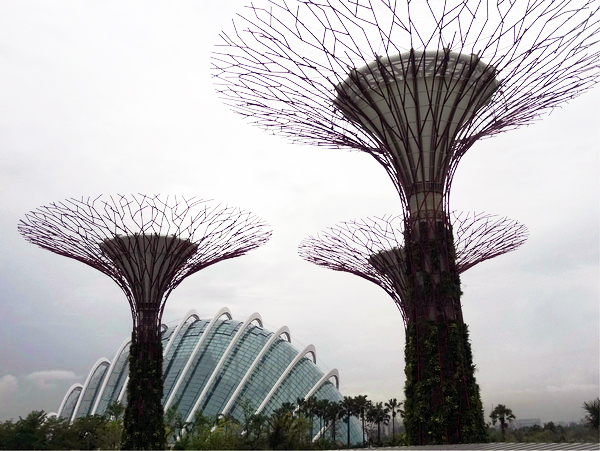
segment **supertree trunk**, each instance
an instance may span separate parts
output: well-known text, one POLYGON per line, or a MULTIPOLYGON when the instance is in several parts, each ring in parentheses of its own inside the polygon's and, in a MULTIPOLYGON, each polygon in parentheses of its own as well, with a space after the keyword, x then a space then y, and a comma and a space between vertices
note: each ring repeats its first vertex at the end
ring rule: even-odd
POLYGON ((129 379, 127 387, 127 407, 125 411, 122 444, 122 449, 165 449, 166 443, 162 400, 163 392, 163 379, 162 375, 163 357, 160 329, 156 331, 151 328, 142 328, 132 333, 129 358, 129 379))
POLYGON ((416 227, 405 228, 406 270, 406 291, 405 300, 407 311, 405 354, 405 389, 404 420, 409 444, 418 445, 447 443, 480 442, 485 440, 486 431, 478 385, 476 384, 467 327, 463 322, 460 299, 461 295, 460 281, 451 229, 444 220, 431 223, 419 222, 416 227))

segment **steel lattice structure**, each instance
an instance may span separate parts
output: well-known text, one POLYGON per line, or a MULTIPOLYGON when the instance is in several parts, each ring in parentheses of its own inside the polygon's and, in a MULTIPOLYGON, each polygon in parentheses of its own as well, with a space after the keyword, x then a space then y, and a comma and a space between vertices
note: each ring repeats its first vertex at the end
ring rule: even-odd
MULTIPOLYGON (((405 299, 406 281, 406 265, 404 251, 403 217, 391 215, 344 222, 327 229, 316 236, 304 239, 299 246, 299 255, 308 261, 333 270, 351 273, 377 284, 393 299, 407 323, 410 313, 405 310, 408 304, 405 299)), ((525 242, 528 236, 528 229, 519 222, 498 216, 471 212, 452 212, 451 217, 453 229, 455 233, 456 265, 459 274, 484 261, 517 249, 525 242)))
POLYGON ((188 276, 208 266, 224 260, 240 256, 265 243, 272 234, 260 218, 238 209, 193 198, 139 195, 121 195, 92 198, 72 199, 43 206, 28 213, 17 228, 27 241, 58 254, 78 260, 102 272, 114 280, 125 293, 131 308, 133 327, 129 366, 129 378, 123 447, 137 449, 161 449, 165 448, 161 398, 163 394, 162 371, 161 319, 165 304, 172 291, 188 276))
POLYGON ((400 2, 389 0, 313 0, 293 1, 271 0, 248 5, 248 13, 235 18, 233 31, 221 33, 222 40, 213 59, 217 88, 225 102, 256 125, 297 142, 367 152, 383 165, 397 188, 405 207, 418 181, 448 196, 453 175, 462 156, 479 139, 527 124, 564 102, 583 93, 598 81, 600 54, 597 44, 600 27, 599 1, 595 0, 530 0, 523 2, 488 0, 432 0, 400 2), (428 158, 427 152, 434 153, 431 173, 418 180, 417 175, 428 158), (413 161, 406 161, 397 150, 407 146, 416 153, 413 161), (422 77, 422 87, 413 87, 403 81, 422 77), (455 118, 456 122, 448 121, 448 110, 463 109, 455 118), (410 124, 415 107, 426 116, 410 124), (427 133, 433 134, 428 142, 422 142, 427 133))
MULTIPOLYGON (((593 87, 600 73, 600 0, 422 0, 257 0, 235 19, 232 30, 221 33, 221 43, 212 61, 219 94, 231 108, 259 127, 301 143, 366 152, 382 165, 394 184, 401 201, 403 225, 391 234, 403 233, 403 251, 394 252, 392 246, 368 257, 379 273, 396 272, 387 278, 402 283, 390 290, 393 297, 403 291, 399 304, 406 317, 405 422, 409 444, 454 443, 486 440, 479 388, 476 384, 467 329, 462 316, 459 267, 450 218, 450 189, 459 161, 477 140, 531 123, 534 119, 593 87)), ((365 277, 364 253, 354 254, 360 234, 367 240, 383 236, 377 227, 389 227, 389 221, 378 224, 342 226, 326 236, 324 242, 312 242, 325 265, 352 268, 365 277), (340 242, 345 233, 354 234, 349 241, 340 242)), ((497 241, 493 227, 480 237, 502 253, 502 233, 497 241)), ((473 247, 469 262, 476 262, 484 257, 473 247)))
POLYGON ((142 325, 140 306, 152 298, 152 308, 157 315, 149 325, 159 327, 165 303, 171 293, 185 278, 206 267, 224 260, 240 256, 266 243, 271 234, 261 219, 237 208, 224 206, 200 199, 152 195, 118 195, 93 198, 72 199, 43 206, 28 213, 17 228, 27 241, 58 254, 78 260, 102 272, 115 281, 124 292, 131 307, 134 329, 142 325), (141 287, 143 281, 152 289, 141 287), (166 260, 161 254, 171 256, 166 260))

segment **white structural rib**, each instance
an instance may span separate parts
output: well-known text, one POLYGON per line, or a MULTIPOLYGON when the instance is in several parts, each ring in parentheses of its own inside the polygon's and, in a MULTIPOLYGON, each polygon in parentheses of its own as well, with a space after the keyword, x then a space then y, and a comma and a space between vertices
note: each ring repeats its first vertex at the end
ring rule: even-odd
POLYGON ((189 310, 186 314, 181 322, 177 326, 169 340, 169 341, 163 352, 163 356, 166 356, 173 344, 177 335, 178 335, 181 329, 187 322, 191 317, 195 317, 196 321, 200 319, 197 310, 189 310))
POLYGON ((119 395, 117 399, 118 402, 123 402, 123 399, 127 390, 128 380, 129 382, 129 376, 127 376, 121 389, 119 393, 119 395))
POLYGON ((313 361, 316 365, 316 352, 315 347, 311 344, 306 347, 303 351, 299 353, 289 365, 279 378, 272 388, 254 414, 257 414, 261 412, 270 400, 271 398, 285 379, 298 362, 308 354, 312 354, 313 357, 313 361))
POLYGON ((339 373, 337 369, 332 369, 319 380, 315 384, 311 389, 305 396, 304 398, 307 399, 314 395, 315 392, 326 382, 330 379, 334 378, 336 382, 336 389, 339 389, 339 373))
MULTIPOLYGON (((75 419, 86 391, 87 390, 92 377, 96 372, 100 366, 104 365, 108 367, 110 366, 110 361, 106 358, 99 358, 92 367, 85 381, 81 392, 74 410, 70 419, 71 423, 75 419)), ((106 375, 105 371, 104 378, 106 375)))
POLYGON ((215 315, 203 332, 200 340, 196 344, 184 368, 171 392, 170 396, 164 406, 164 412, 170 407, 174 400, 179 388, 193 363, 194 360, 197 354, 209 335, 211 330, 215 325, 217 321, 221 316, 226 315, 231 320, 232 318, 231 313, 228 308, 224 307, 215 315))
POLYGON ((65 404, 70 396, 75 390, 79 389, 80 393, 80 397, 81 396, 81 392, 83 388, 83 385, 79 383, 74 383, 76 384, 71 385, 67 391, 59 407, 57 414, 59 418, 65 406, 65 404))
MULTIPOLYGON (((333 369, 323 376, 320 380, 316 382, 312 389, 305 395, 304 399, 308 399, 315 394, 318 389, 322 387, 329 379, 334 378, 336 383, 336 388, 339 389, 339 373, 337 369, 333 369)), ((316 441, 327 429, 328 426, 325 426, 313 437, 312 442, 316 441)))
POLYGON ((291 342, 290 332, 287 326, 283 326, 270 337, 263 347, 261 351, 254 360, 252 364, 248 369, 222 411, 222 414, 227 414, 235 402, 240 393, 256 367, 275 341, 282 335, 286 336, 288 342, 291 342))
MULTIPOLYGON (((163 355, 164 359, 166 359, 168 353, 173 346, 175 341, 180 333, 184 325, 186 325, 191 317, 195 318, 196 321, 200 321, 199 313, 195 310, 189 310, 186 314, 182 321, 179 323, 171 336, 167 345, 164 350, 163 355)), ((166 379, 167 375, 165 370, 168 366, 170 362, 165 360, 165 366, 163 368, 163 379, 166 379)), ((172 355, 171 360, 176 356, 172 355)), ((187 330, 183 333, 187 333, 187 330)), ((180 338, 183 340, 183 337, 180 338)))
MULTIPOLYGON (((171 336, 167 345, 163 351, 163 357, 166 357, 167 353, 172 346, 176 337, 183 326, 192 316, 198 320, 200 319, 196 310, 191 310, 186 313, 184 318, 178 325, 171 336)), ((127 376, 118 397, 118 401, 122 402, 123 399, 126 392, 126 388, 129 380, 129 376, 127 376)))
POLYGON ((98 407, 109 380, 114 370, 114 368, 120 357, 125 348, 130 344, 131 340, 129 339, 125 339, 117 351, 102 383, 102 385, 94 403, 91 413, 93 416, 96 412, 98 407))
POLYGON ((231 352, 245 331, 246 331, 253 321, 257 321, 262 328, 263 326, 261 317, 259 313, 255 312, 249 316, 243 324, 238 330, 223 353, 220 359, 203 389, 186 420, 186 422, 192 422, 195 413, 204 399, 211 385, 216 378, 231 352))

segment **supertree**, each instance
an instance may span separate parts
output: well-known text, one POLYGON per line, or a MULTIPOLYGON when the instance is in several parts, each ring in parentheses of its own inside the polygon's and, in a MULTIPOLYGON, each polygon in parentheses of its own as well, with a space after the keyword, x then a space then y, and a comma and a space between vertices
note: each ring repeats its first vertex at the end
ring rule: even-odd
POLYGON ((124 292, 131 308, 133 327, 129 358, 129 377, 124 425, 123 449, 162 449, 166 447, 162 406, 163 384, 161 332, 160 325, 163 311, 169 295, 186 277, 217 262, 240 256, 266 242, 272 234, 261 219, 238 209, 191 198, 141 195, 102 196, 95 198, 70 199, 40 207, 28 213, 17 227, 27 241, 58 254, 81 261, 109 276, 124 292))
MULTIPOLYGON (((403 229, 405 220, 402 215, 395 216, 391 215, 344 222, 330 228, 314 237, 305 238, 299 245, 299 253, 302 258, 323 267, 356 275, 377 284, 394 300, 406 323, 413 317, 411 298, 407 292, 406 259, 403 229)), ((454 234, 454 244, 456 256, 456 270, 459 274, 484 261, 515 250, 525 242, 528 236, 528 230, 522 223, 506 218, 488 214, 469 212, 452 212, 450 218, 454 234)))
MULTIPOLYGON (((299 253, 304 259, 324 267, 357 275, 378 285, 387 292, 394 301, 402 314, 407 330, 407 339, 405 352, 406 398, 404 405, 404 422, 408 432, 416 441, 421 431, 427 430, 430 440, 442 441, 450 428, 448 422, 455 419, 454 425, 461 440, 478 441, 485 439, 485 425, 481 417, 482 411, 479 389, 474 376, 467 326, 463 324, 462 320, 448 323, 447 340, 440 343, 447 346, 440 351, 439 329, 429 328, 429 336, 423 339, 424 345, 422 349, 417 349, 418 341, 413 333, 415 320, 420 313, 419 299, 414 295, 414 281, 411 277, 403 230, 405 223, 403 216, 387 217, 346 222, 331 228, 317 236, 303 240, 299 247, 299 253), (441 388, 446 406, 434 413, 437 377, 441 383, 445 380, 454 380, 457 386, 450 390, 447 384, 441 388), (440 365, 440 352, 450 352, 455 364, 450 370, 440 365), (456 416, 447 404, 453 404, 460 415, 456 416), (431 413, 438 415, 432 422, 431 413)), ((524 243, 528 234, 526 227, 510 219, 484 214, 452 212, 450 219, 454 231, 455 277, 481 262, 514 250, 524 243)), ((449 305, 437 305, 440 311, 449 305)), ((451 310, 448 315, 456 313, 451 310)))
POLYGON ((598 0, 425 0, 421 1, 371 0, 266 0, 253 3, 244 14, 237 17, 230 32, 224 32, 213 62, 218 91, 231 108, 259 126, 300 143, 362 151, 374 157, 384 168, 397 189, 401 202, 404 242, 405 299, 414 306, 406 320, 406 348, 405 423, 410 444, 480 441, 485 428, 479 395, 475 395, 474 369, 460 302, 461 290, 449 214, 450 187, 460 159, 476 141, 529 123, 566 101, 583 93, 597 82, 600 69, 598 43, 600 20, 598 0))
MULTIPOLYGON (((419 309, 416 303, 409 275, 403 228, 405 224, 404 216, 387 217, 345 222, 329 229, 316 237, 310 237, 300 242, 299 253, 303 258, 320 266, 357 275, 378 285, 387 292, 397 305, 410 332, 419 309)), ((412 335, 408 333, 405 353, 407 382, 404 409, 404 421, 407 428, 424 421, 414 421, 414 417, 427 418, 431 412, 431 406, 422 401, 430 401, 430 393, 421 396, 412 392, 423 388, 423 384, 412 384, 408 382, 418 380, 421 373, 457 379, 462 395, 445 390, 445 402, 455 402, 461 413, 457 427, 469 440, 482 440, 484 436, 484 425, 480 416, 482 409, 479 390, 472 371, 468 371, 467 363, 473 360, 467 337, 467 327, 463 326, 461 338, 455 323, 454 332, 450 327, 448 349, 455 354, 454 360, 464 363, 453 368, 452 374, 439 368, 439 357, 436 347, 437 343, 427 342, 421 359, 415 348, 417 344, 412 335)), ((485 214, 452 212, 450 219, 455 235, 454 241, 456 276, 481 262, 514 250, 524 243, 528 234, 526 227, 509 219, 485 214)), ((446 427, 443 420, 439 425, 428 425, 428 430, 442 435, 446 427), (435 426, 443 430, 435 431, 435 426)), ((411 432, 418 435, 418 428, 411 432)))

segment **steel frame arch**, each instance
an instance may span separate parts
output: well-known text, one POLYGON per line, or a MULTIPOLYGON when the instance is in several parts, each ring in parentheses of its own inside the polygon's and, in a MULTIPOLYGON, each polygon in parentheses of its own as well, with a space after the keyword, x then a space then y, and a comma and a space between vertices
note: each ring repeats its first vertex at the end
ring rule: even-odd
MULTIPOLYGON (((80 397, 83 386, 81 383, 75 383, 70 386, 62 400, 57 412, 57 417, 60 418, 66 402, 73 392, 77 389, 79 389, 80 393, 80 397)), ((70 418, 69 416, 69 420, 70 422, 70 418)))
MULTIPOLYGON (((203 321, 200 317, 200 315, 194 308, 193 310, 188 311, 182 321, 178 324, 164 350, 163 355, 163 380, 166 384, 167 380, 167 375, 171 373, 169 367, 172 362, 177 350, 174 350, 170 358, 167 361, 168 353, 173 347, 176 340, 180 337, 180 344, 188 330, 196 323, 203 321), (188 326, 184 331, 183 328, 186 324, 188 326), (195 320, 190 321, 191 317, 195 320)), ((163 385, 163 397, 168 397, 171 393, 173 388, 177 382, 178 376, 170 385, 168 390, 166 390, 167 386, 163 385)))
POLYGON ((254 321, 258 322, 261 328, 263 327, 262 318, 258 312, 254 312, 243 322, 243 326, 239 328, 222 355, 219 361, 212 372, 202 391, 198 397, 187 418, 186 422, 192 421, 194 415, 207 393, 214 380, 215 380, 222 367, 233 349, 243 334, 254 321))
POLYGON ((230 310, 226 307, 224 307, 217 312, 203 332, 201 337, 194 348, 185 366, 176 382, 168 399, 163 408, 165 412, 171 405, 178 391, 194 360, 198 352, 206 340, 209 334, 219 318, 225 314, 231 321, 232 317, 230 310))
MULTIPOLYGON (((107 374, 108 369, 111 363, 107 358, 103 357, 95 362, 92 367, 83 385, 82 390, 70 419, 72 423, 75 419, 86 391, 92 378, 96 372, 102 365, 106 365, 107 369, 102 377, 105 378, 107 374)), ((102 383, 105 382, 103 378, 102 383)))
MULTIPOLYGON (((122 343, 118 350, 117 350, 108 370, 106 376, 103 381, 102 385, 95 401, 91 413, 93 416, 96 412, 109 380, 114 370, 116 364, 126 347, 131 343, 131 339, 127 337, 122 343)), ((127 376, 125 383, 127 382, 128 378, 127 376)))
POLYGON ((195 317, 197 321, 200 320, 198 312, 194 309, 187 311, 181 322, 177 326, 173 332, 173 333, 163 352, 163 356, 165 357, 172 346, 176 336, 177 336, 182 328, 187 322, 191 317, 195 317))
POLYGON ((292 360, 288 366, 281 375, 277 381, 271 389, 261 404, 256 411, 255 414, 257 414, 261 412, 270 400, 274 394, 291 371, 301 359, 305 358, 307 354, 311 353, 313 357, 313 361, 316 365, 316 351, 314 345, 310 344, 305 348, 292 360))
MULTIPOLYGON (((163 351, 163 357, 166 357, 167 353, 170 349, 177 335, 185 323, 193 316, 198 320, 200 320, 198 313, 194 308, 186 313, 184 318, 178 325, 171 336, 167 345, 163 351)), ((127 376, 124 383, 122 388, 119 394, 118 401, 121 402, 124 396, 129 379, 129 376, 127 376)), ((163 324, 161 326, 162 334, 169 328, 163 324), (162 326, 166 327, 163 331, 162 326)))
POLYGON ((287 338, 288 343, 291 343, 291 337, 289 329, 288 330, 287 326, 284 326, 281 328, 276 332, 277 336, 285 335, 287 338), (279 331, 281 331, 284 330, 283 332, 279 333, 279 331))
POLYGON ((311 390, 305 395, 305 399, 307 399, 314 395, 318 389, 328 381, 329 379, 334 378, 336 382, 335 386, 339 391, 339 373, 337 369, 331 369, 327 374, 323 375, 319 381, 317 381, 311 390))
POLYGON ((129 376, 127 376, 122 387, 121 388, 119 395, 117 399, 118 402, 122 402, 124 397, 127 390, 128 380, 129 382, 129 376))
POLYGON ((266 353, 271 347, 275 341, 283 335, 287 337, 288 344, 291 342, 290 332, 288 326, 283 326, 275 332, 264 345, 260 353, 256 357, 253 362, 244 375, 233 394, 230 397, 222 412, 223 414, 227 414, 235 402, 254 370, 258 365, 266 353))
MULTIPOLYGON (((172 345, 172 340, 175 340, 176 332, 178 333, 190 317, 194 316, 200 322, 200 318, 198 312, 194 309, 187 312, 185 318, 178 326, 178 330, 174 331, 173 335, 169 341, 166 348, 163 352, 163 356, 166 356, 166 352, 169 350, 172 345)), ((207 332, 212 327, 211 325, 214 320, 224 314, 228 314, 228 316, 231 320, 231 314, 227 308, 228 307, 224 307, 215 315, 207 327, 207 329, 202 333, 204 338, 204 332, 207 332)), ((119 396, 119 401, 122 401, 126 391, 127 383, 130 377, 127 377, 126 381, 123 387, 119 396)), ((172 396, 175 390, 180 387, 176 384, 179 382, 179 378, 178 378, 171 393, 172 396)), ((167 408, 165 404, 164 408, 165 412, 167 408)), ((195 348, 193 352, 196 352, 195 348)))
MULTIPOLYGON (((337 369, 332 369, 319 380, 315 384, 311 390, 306 394, 305 399, 308 399, 316 393, 327 381, 333 377, 336 382, 335 386, 339 391, 339 373, 337 369)), ((328 428, 328 426, 323 426, 323 428, 317 432, 317 434, 312 438, 312 442, 318 440, 328 428)), ((349 423, 347 427, 350 427, 349 423)))
POLYGON ((316 441, 326 432, 329 427, 329 425, 327 426, 323 426, 316 434, 311 440, 311 442, 315 442, 316 441))

